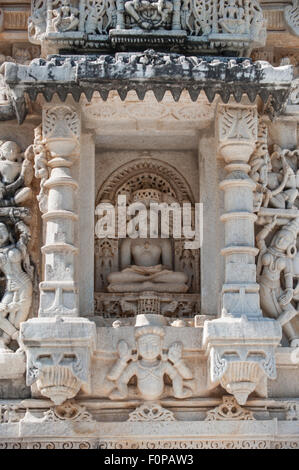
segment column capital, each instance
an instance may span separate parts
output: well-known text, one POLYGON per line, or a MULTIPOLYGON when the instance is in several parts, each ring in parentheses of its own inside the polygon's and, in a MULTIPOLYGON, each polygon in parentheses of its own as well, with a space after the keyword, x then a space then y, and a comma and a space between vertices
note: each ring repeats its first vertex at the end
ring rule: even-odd
POLYGON ((250 157, 256 145, 258 129, 258 115, 256 105, 244 105, 231 103, 227 104, 220 103, 217 107, 217 114, 216 135, 218 143, 218 152, 227 164, 234 164, 233 170, 241 169, 247 171, 243 166, 248 163, 250 157), (235 168, 237 161, 241 164, 240 168, 235 168))
MULTIPOLYGON (((77 150, 80 138, 80 118, 75 108, 69 105, 61 104, 55 104, 44 107, 43 112, 43 136, 49 150, 53 156, 70 156, 77 150)), ((62 163, 54 166, 64 166, 62 163)))

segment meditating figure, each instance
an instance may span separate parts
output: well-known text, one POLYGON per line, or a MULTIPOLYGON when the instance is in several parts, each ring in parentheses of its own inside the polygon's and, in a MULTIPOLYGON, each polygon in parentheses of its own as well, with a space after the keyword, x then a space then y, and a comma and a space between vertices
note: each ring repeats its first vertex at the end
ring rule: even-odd
POLYGON ((122 272, 111 272, 108 276, 108 292, 138 292, 145 291, 168 292, 187 292, 188 288, 188 276, 182 272, 176 272, 172 270, 172 248, 170 239, 152 239, 148 238, 142 239, 132 239, 128 238, 122 243, 120 252, 122 272))

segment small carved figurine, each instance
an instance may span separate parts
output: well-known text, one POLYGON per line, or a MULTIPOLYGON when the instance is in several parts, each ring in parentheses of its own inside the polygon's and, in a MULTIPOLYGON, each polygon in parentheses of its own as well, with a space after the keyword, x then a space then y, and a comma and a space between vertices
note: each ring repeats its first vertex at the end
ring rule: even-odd
POLYGON ((148 30, 157 28, 165 24, 169 16, 173 10, 173 5, 171 1, 165 0, 152 1, 146 0, 130 0, 125 2, 125 9, 128 14, 136 21, 137 25, 144 29, 148 30))
POLYGON ((192 375, 191 371, 184 363, 182 359, 182 344, 178 342, 174 343, 169 347, 168 354, 164 357, 162 340, 164 335, 163 327, 155 326, 145 326, 137 329, 135 336, 137 345, 137 354, 133 355, 129 348, 128 344, 123 340, 118 343, 118 348, 119 358, 107 377, 111 381, 115 382, 115 386, 110 395, 110 399, 125 399, 129 396, 128 384, 132 377, 136 375, 137 381, 137 387, 140 394, 143 399, 150 401, 160 398, 164 391, 165 385, 164 378, 166 374, 172 381, 173 395, 177 398, 186 398, 192 396, 192 390, 184 385, 184 379, 191 379, 192 375))
POLYGON ((61 6, 56 9, 52 12, 54 17, 53 22, 54 31, 58 32, 75 31, 79 23, 78 14, 79 16, 79 11, 77 8, 70 6, 67 0, 62 0, 61 6))
POLYGON ((31 160, 32 154, 30 147, 26 150, 24 160, 19 147, 14 141, 5 141, 0 147, 0 207, 7 207, 17 205, 24 202, 30 198, 32 193, 30 187, 24 187, 30 184, 33 176, 31 160))

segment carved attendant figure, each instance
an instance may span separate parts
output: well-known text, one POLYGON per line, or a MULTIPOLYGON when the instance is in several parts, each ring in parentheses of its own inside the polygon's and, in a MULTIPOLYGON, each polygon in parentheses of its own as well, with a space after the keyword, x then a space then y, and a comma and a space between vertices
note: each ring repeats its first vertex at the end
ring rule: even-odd
POLYGON ((116 383, 116 387, 110 394, 110 399, 124 399, 128 397, 128 383, 134 375, 137 379, 137 387, 139 392, 143 399, 150 401, 159 399, 163 393, 165 385, 163 377, 167 374, 172 381, 173 393, 176 398, 186 398, 192 396, 192 391, 188 388, 184 386, 184 379, 192 379, 192 373, 182 360, 182 347, 181 343, 175 343, 170 346, 167 357, 163 357, 162 352, 162 339, 164 335, 163 328, 156 326, 145 326, 137 329, 135 336, 137 344, 137 356, 133 357, 126 342, 121 340, 118 345, 119 359, 108 375, 108 379, 116 383), (128 364, 130 359, 134 360, 128 364))
POLYGON ((58 32, 74 31, 77 27, 79 23, 78 14, 79 16, 79 10, 76 8, 69 5, 67 0, 62 0, 61 6, 54 10, 53 11, 53 17, 54 15, 53 24, 54 30, 58 32))
POLYGON ((0 223, 0 269, 5 276, 6 282, 5 291, 0 303, 0 328, 3 333, 0 339, 0 344, 2 348, 6 349, 10 341, 18 339, 18 330, 21 322, 25 321, 28 316, 31 304, 32 292, 32 284, 31 279, 27 271, 29 270, 29 262, 27 252, 27 246, 30 234, 27 226, 22 221, 18 221, 15 226, 20 235, 19 240, 15 243, 5 223, 0 223))
POLYGON ((296 316, 298 312, 291 302, 294 296, 293 283, 294 278, 293 273, 293 259, 296 254, 296 241, 299 230, 299 219, 290 222, 279 230, 273 237, 269 247, 266 246, 265 239, 270 233, 276 225, 276 216, 274 220, 263 228, 257 236, 257 244, 260 249, 260 253, 258 263, 257 274, 260 285, 260 292, 261 306, 264 313, 271 317, 277 318, 282 325, 284 332, 291 343, 291 346, 299 346, 299 337, 296 333, 290 321, 296 316))
POLYGON ((168 16, 172 13, 173 9, 173 5, 170 1, 166 0, 151 1, 147 0, 130 0, 125 2, 125 9, 128 14, 132 17, 141 28, 150 30, 151 29, 158 28, 166 23, 168 16))
POLYGON ((245 29, 244 9, 242 8, 240 0, 227 0, 225 7, 223 1, 220 7, 220 13, 223 17, 219 22, 225 32, 233 34, 240 34, 244 33, 245 29))
POLYGON ((30 184, 33 175, 31 162, 32 154, 30 147, 25 153, 25 159, 22 158, 19 146, 14 141, 5 141, 0 147, 0 207, 7 207, 22 203, 28 199, 31 195, 31 189, 27 187, 24 188, 24 185, 28 186, 30 184))

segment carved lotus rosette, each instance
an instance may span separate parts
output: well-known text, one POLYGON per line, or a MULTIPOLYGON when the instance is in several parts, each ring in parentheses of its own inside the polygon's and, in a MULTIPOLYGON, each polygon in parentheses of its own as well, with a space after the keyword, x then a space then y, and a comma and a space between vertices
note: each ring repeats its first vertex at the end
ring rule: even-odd
POLYGON ((73 398, 79 391, 81 386, 81 382, 78 378, 74 376, 70 368, 63 366, 46 366, 41 369, 39 374, 37 382, 37 386, 40 390, 41 394, 51 399, 56 405, 60 405, 68 399, 73 398))

